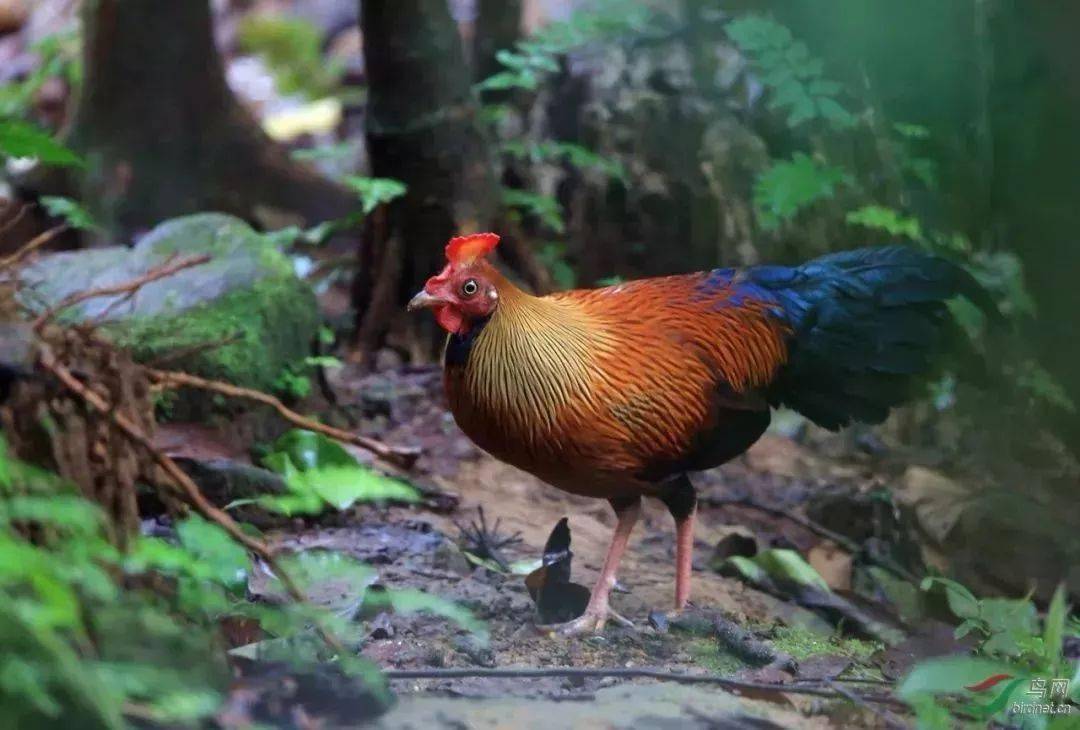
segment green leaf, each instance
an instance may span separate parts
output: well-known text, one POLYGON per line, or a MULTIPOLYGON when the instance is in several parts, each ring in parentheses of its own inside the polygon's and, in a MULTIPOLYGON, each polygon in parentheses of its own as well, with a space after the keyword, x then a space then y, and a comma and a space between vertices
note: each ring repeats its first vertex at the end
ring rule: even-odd
POLYGON ((502 202, 507 207, 520 209, 535 216, 545 225, 557 233, 565 233, 565 227, 561 207, 555 198, 548 196, 517 189, 502 188, 502 202))
POLYGON ((1069 612, 1064 584, 1059 584, 1050 602, 1044 624, 1043 636, 1045 657, 1047 661, 1052 675, 1057 676, 1063 663, 1062 650, 1066 627, 1066 620, 1069 612))
POLYGON ((397 179, 354 176, 345 177, 344 183, 350 188, 357 193, 361 201, 363 215, 368 215, 376 209, 379 205, 391 202, 396 199, 405 195, 407 191, 407 186, 397 179))
POLYGON ((937 703, 932 695, 923 694, 914 696, 908 700, 916 715, 916 727, 920 730, 953 730, 954 722, 951 713, 944 707, 937 703))
POLYGON ((968 686, 974 685, 996 674, 1019 675, 1018 671, 1011 665, 988 659, 964 656, 952 656, 930 659, 917 664, 900 683, 897 689, 898 696, 907 701, 921 694, 929 694, 934 695, 960 693, 968 686))
POLYGON ((298 470, 310 470, 334 466, 354 466, 359 463, 341 444, 313 431, 294 428, 282 436, 273 444, 271 452, 285 455, 298 470))
POLYGON ((924 617, 924 610, 922 602, 922 595, 916 586, 906 581, 899 579, 881 567, 875 566, 869 566, 868 571, 887 598, 893 605, 902 619, 907 623, 914 623, 924 617))
POLYGON ((318 433, 297 429, 286 433, 273 445, 272 450, 263 460, 264 466, 282 475, 290 492, 286 495, 261 497, 257 502, 264 507, 287 514, 317 513, 330 506, 343 511, 357 502, 386 501, 416 502, 420 497, 415 489, 402 481, 383 475, 361 464, 338 443, 318 433))
POLYGON ((1037 632, 1038 624, 1037 612, 1033 603, 1025 599, 986 598, 979 601, 980 618, 985 622, 991 633, 1007 633, 1017 637, 1024 637, 1033 635, 1037 632))
POLYGON ((912 140, 923 140, 930 138, 930 132, 928 128, 922 125, 900 122, 896 122, 893 126, 894 129, 901 137, 912 140))
POLYGON ((919 588, 926 593, 939 585, 945 592, 947 601, 950 609, 957 618, 966 619, 980 619, 980 605, 978 599, 966 588, 957 582, 944 578, 931 576, 924 579, 919 588))
POLYGON ((80 157, 55 140, 52 136, 28 123, 12 119, 0 119, 0 153, 12 157, 23 157, 36 158, 44 163, 65 166, 81 166, 83 162, 80 157))
POLYGON ((816 570, 796 551, 787 549, 769 549, 761 552, 751 560, 758 564, 772 579, 815 588, 826 592, 831 592, 829 586, 816 570))
POLYGON ((825 96, 819 96, 814 100, 817 106, 817 110, 821 117, 830 122, 836 127, 842 129, 850 127, 854 125, 856 121, 856 117, 839 103, 835 99, 825 96))
POLYGON ((469 551, 462 550, 462 555, 471 563, 476 566, 482 567, 492 572, 499 574, 505 574, 506 572, 496 561, 489 558, 482 558, 469 551))
POLYGON ((728 23, 727 34, 750 62, 759 79, 769 92, 767 99, 767 108, 787 112, 787 125, 793 128, 816 119, 821 119, 837 129, 845 129, 854 125, 856 118, 835 98, 843 89, 841 84, 823 77, 825 63, 819 58, 813 57, 805 43, 794 39, 787 28, 771 19, 755 15, 748 15, 728 23))
POLYGON ((415 489, 406 483, 380 474, 368 468, 359 466, 347 467, 329 467, 300 473, 303 482, 323 500, 338 510, 344 510, 358 502, 382 502, 387 501, 416 502, 419 498, 415 489))
POLYGON ((40 202, 50 216, 64 219, 70 227, 81 230, 95 230, 100 228, 91 214, 79 203, 69 198, 57 196, 41 196, 40 202))
POLYGON ((915 241, 920 241, 923 237, 919 220, 913 217, 908 217, 889 207, 877 205, 867 205, 846 214, 846 222, 853 225, 858 225, 885 232, 892 236, 905 236, 915 241))
POLYGON ((783 222, 792 218, 801 210, 818 201, 832 197, 837 187, 850 181, 850 176, 841 168, 820 163, 802 152, 796 153, 790 161, 777 161, 760 175, 754 186, 754 202, 762 227, 773 230, 783 222))
POLYGON ((1076 405, 1060 382, 1048 371, 1034 360, 1026 360, 1015 369, 1010 369, 1010 373, 1016 378, 1017 385, 1035 399, 1069 413, 1076 413, 1076 405))
POLYGON ((753 584, 764 582, 768 576, 765 570, 751 558, 743 556, 730 556, 719 566, 719 572, 726 575, 733 575, 753 584))
POLYGON ((251 14, 242 17, 237 29, 237 43, 246 53, 260 56, 271 70, 279 89, 286 94, 300 93, 312 100, 337 92, 344 67, 342 62, 326 56, 322 53, 322 30, 305 18, 266 14, 251 14))
POLYGON ((237 585, 245 581, 250 569, 250 559, 245 549, 219 526, 193 514, 177 524, 177 531, 181 545, 191 553, 211 574, 216 581, 225 586, 237 585))
POLYGON ((785 549, 768 549, 751 558, 740 556, 733 556, 726 559, 719 568, 722 573, 736 575, 751 583, 762 583, 769 579, 780 582, 813 588, 828 593, 832 591, 817 571, 811 566, 796 551, 785 549))
POLYGON ((79 496, 64 494, 41 495, 16 495, 0 501, 0 524, 9 524, 13 522, 29 522, 48 526, 81 535, 96 534, 104 524, 104 515, 96 505, 79 496))

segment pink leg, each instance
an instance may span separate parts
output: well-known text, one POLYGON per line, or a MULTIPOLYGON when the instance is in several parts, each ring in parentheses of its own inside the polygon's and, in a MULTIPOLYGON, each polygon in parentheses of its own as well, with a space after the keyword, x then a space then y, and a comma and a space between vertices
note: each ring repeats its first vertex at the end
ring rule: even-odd
POLYGON ((686 606, 690 598, 692 564, 694 539, 693 535, 696 507, 682 520, 676 522, 676 572, 675 611, 682 611, 686 606))
POLYGON ((599 577, 593 588, 584 614, 577 619, 562 625, 558 628, 559 633, 568 634, 577 634, 601 631, 609 617, 627 625, 631 625, 629 621, 611 611, 609 604, 609 595, 616 581, 616 575, 620 561, 627 546, 631 532, 640 514, 640 499, 634 499, 632 503, 614 505, 618 521, 599 577))

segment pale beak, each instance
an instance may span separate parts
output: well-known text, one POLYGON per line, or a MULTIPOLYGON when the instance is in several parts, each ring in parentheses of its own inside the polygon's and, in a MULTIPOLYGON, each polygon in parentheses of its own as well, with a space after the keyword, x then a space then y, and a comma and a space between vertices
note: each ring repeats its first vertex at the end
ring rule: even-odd
POLYGON ((420 290, 409 302, 406 310, 410 312, 425 308, 431 308, 445 303, 445 301, 428 293, 424 290, 420 290))

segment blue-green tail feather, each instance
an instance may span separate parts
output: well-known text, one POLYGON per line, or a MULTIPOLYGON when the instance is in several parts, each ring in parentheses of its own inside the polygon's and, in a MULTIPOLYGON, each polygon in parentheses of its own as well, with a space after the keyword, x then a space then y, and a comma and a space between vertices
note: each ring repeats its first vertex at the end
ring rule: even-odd
POLYGON ((827 255, 797 267, 757 266, 738 273, 740 287, 749 295, 764 294, 779 304, 777 313, 792 327, 788 362, 766 394, 772 406, 790 406, 825 428, 836 429, 855 420, 874 424, 885 419, 890 408, 910 398, 915 387, 933 373, 943 354, 954 348, 957 329, 945 302, 960 295, 968 298, 994 318, 1001 317, 986 291, 963 269, 952 262, 901 245, 853 250, 827 255))

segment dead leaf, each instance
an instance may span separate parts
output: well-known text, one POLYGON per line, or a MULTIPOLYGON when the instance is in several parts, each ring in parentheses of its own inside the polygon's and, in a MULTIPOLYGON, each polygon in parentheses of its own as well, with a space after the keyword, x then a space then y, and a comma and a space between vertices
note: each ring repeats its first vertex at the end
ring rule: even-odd
POLYGON ((920 466, 911 466, 906 471, 895 493, 898 501, 912 508, 922 530, 940 544, 945 542, 971 499, 971 493, 965 486, 936 471, 920 466))
POLYGON ((838 590, 851 590, 853 559, 849 553, 830 541, 823 541, 809 550, 807 557, 809 563, 824 579, 831 589, 838 590))
POLYGON ((938 622, 933 622, 905 640, 878 653, 873 657, 879 665, 884 676, 889 679, 897 679, 903 676, 918 662, 928 658, 958 654, 967 654, 976 642, 970 636, 960 640, 955 639, 953 626, 938 622))
POLYGON ((809 657, 798 664, 797 677, 801 680, 830 680, 835 679, 854 663, 851 658, 836 654, 820 654, 809 657))

